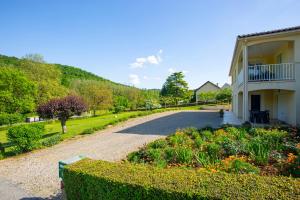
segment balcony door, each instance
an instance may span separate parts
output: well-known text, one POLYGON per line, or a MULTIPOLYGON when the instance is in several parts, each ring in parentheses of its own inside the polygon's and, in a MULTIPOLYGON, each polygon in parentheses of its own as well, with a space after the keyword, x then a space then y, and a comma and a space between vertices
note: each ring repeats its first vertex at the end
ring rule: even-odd
POLYGON ((251 95, 251 111, 260 111, 261 103, 261 95, 251 95))

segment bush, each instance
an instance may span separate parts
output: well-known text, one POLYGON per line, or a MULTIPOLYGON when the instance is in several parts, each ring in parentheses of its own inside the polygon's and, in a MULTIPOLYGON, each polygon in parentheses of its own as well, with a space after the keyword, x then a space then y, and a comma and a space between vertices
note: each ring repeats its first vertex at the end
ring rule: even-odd
POLYGON ((46 138, 42 141, 42 145, 46 147, 54 146, 55 145, 59 143, 62 139, 60 134, 55 134, 57 135, 54 135, 50 137, 46 138))
POLYGON ((230 174, 219 172, 213 173, 205 171, 199 171, 174 168, 170 169, 162 169, 154 167, 142 165, 133 165, 129 163, 111 163, 104 161, 95 161, 86 159, 68 166, 64 170, 64 175, 63 179, 66 193, 68 199, 86 200, 99 199, 111 200, 114 199, 124 199, 135 200, 142 199, 147 200, 176 199, 180 200, 211 199, 300 199, 300 193, 299 180, 287 177, 269 177, 250 174, 241 175, 237 174, 230 174))
POLYGON ((201 148, 201 147, 204 143, 204 142, 200 136, 196 136, 198 137, 195 137, 194 143, 197 148, 201 148))
POLYGON ((185 164, 191 164, 193 157, 193 151, 189 148, 183 147, 179 147, 175 149, 176 153, 176 160, 178 163, 185 164))
POLYGON ((129 161, 135 163, 139 163, 143 162, 142 155, 143 152, 141 151, 136 151, 138 152, 133 152, 127 155, 128 162, 129 161))
POLYGON ((95 129, 93 128, 87 128, 89 129, 84 129, 82 133, 80 134, 84 135, 87 134, 91 134, 95 132, 95 129))
POLYGON ((255 160, 256 163, 260 165, 264 165, 268 163, 270 152, 271 151, 268 144, 266 144, 266 141, 262 140, 264 139, 260 137, 256 137, 252 139, 251 139, 248 145, 248 150, 252 159, 255 160))
POLYGON ((209 130, 205 130, 201 132, 201 137, 204 139, 202 140, 208 141, 212 139, 213 135, 211 131, 209 130))
POLYGON ((149 159, 150 157, 150 160, 155 162, 156 161, 161 160, 162 156, 162 151, 159 149, 153 149, 151 148, 147 150, 147 155, 149 159))
POLYGON ((186 135, 182 132, 176 132, 175 135, 170 136, 169 138, 170 144, 174 145, 172 146, 183 145, 190 145, 192 142, 192 140, 186 135))
POLYGON ((208 154, 211 158, 211 159, 216 161, 217 160, 218 160, 220 156, 221 146, 215 143, 210 143, 206 145, 206 150, 208 154))
POLYGON ((202 152, 200 151, 195 154, 195 158, 197 162, 197 164, 201 166, 202 167, 207 167, 212 164, 211 161, 211 159, 207 153, 208 152, 202 152))
POLYGON ((24 117, 20 114, 14 113, 16 114, 0 113, 0 126, 5 125, 9 125, 17 123, 22 122, 24 121, 24 117))
POLYGON ((165 155, 165 159, 170 163, 175 162, 176 150, 175 148, 169 147, 164 150, 165 155))
POLYGON ((16 145, 16 150, 20 152, 27 152, 39 147, 40 142, 39 141, 44 133, 45 129, 44 128, 44 124, 32 124, 28 125, 22 125, 9 128, 7 134, 8 141, 16 145))
POLYGON ((167 141, 164 139, 159 139, 155 141, 148 144, 148 147, 151 148, 157 149, 158 148, 165 148, 167 145, 167 141))
POLYGON ((259 168, 258 168, 254 166, 249 163, 239 160, 234 160, 231 164, 231 166, 229 170, 229 172, 238 173, 248 173, 259 174, 260 171, 259 168))

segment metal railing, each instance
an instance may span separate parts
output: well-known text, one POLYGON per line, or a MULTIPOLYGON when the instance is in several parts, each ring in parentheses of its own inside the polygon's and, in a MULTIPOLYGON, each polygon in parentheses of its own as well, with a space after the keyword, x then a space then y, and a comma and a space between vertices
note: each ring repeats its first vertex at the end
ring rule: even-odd
POLYGON ((275 64, 257 65, 249 66, 248 69, 248 80, 251 81, 271 81, 290 80, 295 80, 295 67, 294 63, 283 63, 279 64, 275 64))

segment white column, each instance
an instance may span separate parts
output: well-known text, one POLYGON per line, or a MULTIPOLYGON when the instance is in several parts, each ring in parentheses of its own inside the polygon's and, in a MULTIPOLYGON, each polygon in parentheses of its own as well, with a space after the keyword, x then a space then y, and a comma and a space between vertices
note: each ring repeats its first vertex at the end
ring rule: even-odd
POLYGON ((243 71, 244 75, 243 90, 243 121, 249 121, 248 115, 249 117, 248 100, 248 48, 246 42, 243 47, 243 71))

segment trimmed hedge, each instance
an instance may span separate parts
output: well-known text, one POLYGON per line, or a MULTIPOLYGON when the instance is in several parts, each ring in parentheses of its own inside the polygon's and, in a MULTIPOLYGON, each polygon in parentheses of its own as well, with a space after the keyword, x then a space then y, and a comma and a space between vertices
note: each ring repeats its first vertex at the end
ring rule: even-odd
POLYGON ((66 194, 68 199, 80 199, 84 200, 93 199, 103 199, 107 200, 114 199, 147 199, 151 200, 164 199, 256 199, 300 199, 300 180, 286 177, 266 177, 255 175, 240 175, 223 173, 219 172, 215 173, 204 171, 200 171, 181 169, 176 168, 170 169, 163 169, 150 166, 140 165, 135 165, 128 163, 112 163, 104 161, 98 161, 85 159, 74 164, 67 166, 64 170, 64 182, 66 194))
POLYGON ((41 124, 37 123, 35 124, 28 124, 10 127, 7 132, 7 137, 9 142, 10 142, 16 146, 16 150, 20 152, 26 152, 30 151, 39 147, 40 143, 40 139, 42 139, 42 135, 44 134, 45 129, 44 124, 41 124))

